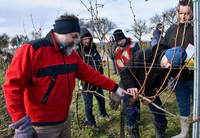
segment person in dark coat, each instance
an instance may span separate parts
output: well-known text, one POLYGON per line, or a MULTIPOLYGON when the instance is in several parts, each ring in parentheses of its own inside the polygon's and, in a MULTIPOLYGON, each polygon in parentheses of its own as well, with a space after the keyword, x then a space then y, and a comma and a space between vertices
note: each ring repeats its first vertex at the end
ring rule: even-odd
MULTIPOLYGON (((121 81, 125 90, 130 93, 134 96, 139 92, 145 96, 148 97, 154 96, 159 93, 158 92, 157 90, 161 89, 160 93, 167 85, 168 81, 164 82, 165 79, 169 70, 168 68, 171 66, 179 68, 181 64, 186 59, 187 55, 184 49, 179 46, 172 48, 163 45, 158 48, 158 51, 156 55, 157 47, 158 46, 156 46, 149 48, 145 48, 144 50, 140 50, 135 53, 132 58, 129 62, 122 70, 120 73, 121 81), (143 91, 139 91, 144 84, 144 86, 143 91), (150 71, 148 75, 149 76, 146 76, 146 72, 150 71), (155 58, 155 62, 153 63, 154 58, 155 58), (161 85, 163 87, 160 89, 161 85)), ((156 133, 156 138, 165 138, 165 131, 167 126, 167 122, 166 117, 164 112, 159 109, 158 109, 151 104, 148 104, 149 107, 154 116, 154 125, 156 133)), ((157 97, 152 101, 159 106, 163 105, 160 99, 159 96, 155 96, 157 97)), ((174 73, 170 73, 172 74, 168 76, 170 78, 171 75, 175 75, 174 73)))
MULTIPOLYGON (((105 99, 102 97, 94 93, 86 92, 83 91, 97 91, 99 94, 104 95, 102 88, 95 86, 89 83, 83 82, 82 81, 83 90, 82 95, 84 100, 85 108, 85 112, 88 123, 93 130, 98 131, 99 131, 99 129, 96 124, 95 118, 93 114, 93 95, 94 95, 98 102, 98 106, 100 114, 100 119, 104 119, 108 121, 112 119, 111 118, 107 113, 105 106, 105 99)), ((96 70, 103 74, 103 69, 101 59, 101 57, 98 51, 97 51, 95 43, 93 43, 93 39, 91 33, 85 28, 81 28, 80 31, 80 38, 81 38, 77 51, 78 53, 85 62, 86 63, 91 66, 96 70)))
MULTIPOLYGON (((177 6, 176 13, 179 20, 179 22, 170 26, 170 27, 166 32, 164 37, 161 43, 168 46, 173 47, 177 45, 181 45, 185 50, 189 47, 195 47, 194 43, 194 39, 193 10, 193 5, 192 1, 186 0, 181 0, 177 6)), ((185 70, 183 70, 180 77, 174 90, 178 104, 178 108, 180 113, 181 118, 184 120, 188 120, 191 118, 187 117, 191 115, 191 103, 193 103, 194 87, 194 70, 189 69, 185 70)), ((178 138, 189 137, 189 134, 190 124, 187 123, 181 120, 180 121, 181 126, 181 130, 180 134, 174 136, 171 138, 178 138)), ((194 52, 195 51, 191 51, 191 53, 194 52)), ((187 58, 190 59, 190 58, 191 57, 187 58)), ((191 61, 194 59, 190 60, 191 61)))

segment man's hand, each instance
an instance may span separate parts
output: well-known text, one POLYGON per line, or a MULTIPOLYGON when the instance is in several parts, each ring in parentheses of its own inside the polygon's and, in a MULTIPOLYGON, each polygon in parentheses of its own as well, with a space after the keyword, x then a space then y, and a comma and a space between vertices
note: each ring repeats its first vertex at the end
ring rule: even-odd
POLYGON ((138 88, 130 88, 126 90, 128 91, 127 92, 131 94, 133 97, 134 98, 135 98, 138 92, 138 88))
POLYGON ((9 125, 9 129, 10 128, 15 130, 15 134, 14 137, 17 138, 38 138, 36 131, 32 128, 30 117, 28 115, 26 116, 17 122, 9 125))

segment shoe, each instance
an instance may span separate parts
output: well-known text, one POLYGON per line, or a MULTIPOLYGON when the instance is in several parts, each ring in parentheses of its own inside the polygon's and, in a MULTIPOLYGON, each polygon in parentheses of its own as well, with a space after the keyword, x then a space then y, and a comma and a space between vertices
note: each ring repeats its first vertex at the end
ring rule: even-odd
POLYGON ((101 130, 95 125, 96 126, 90 126, 93 131, 98 132, 101 130))
POLYGON ((100 120, 104 120, 108 121, 113 120, 111 119, 113 118, 108 115, 104 116, 100 116, 100 120))

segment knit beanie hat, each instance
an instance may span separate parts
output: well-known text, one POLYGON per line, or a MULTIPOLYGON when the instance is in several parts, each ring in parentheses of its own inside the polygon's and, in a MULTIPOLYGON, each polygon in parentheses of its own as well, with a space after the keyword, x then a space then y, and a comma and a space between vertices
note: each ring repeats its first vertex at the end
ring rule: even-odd
POLYGON ((172 48, 171 48, 167 50, 166 50, 165 54, 168 60, 172 65, 173 66, 178 66, 182 64, 183 66, 184 64, 185 59, 186 61, 187 54, 185 50, 183 50, 185 49, 179 46, 176 47, 172 48))
POLYGON ((66 19, 64 20, 56 20, 54 26, 53 31, 59 34, 65 34, 73 32, 79 32, 80 34, 80 26, 78 21, 70 20, 71 19, 66 19))
POLYGON ((159 22, 156 26, 156 29, 158 29, 162 28, 162 24, 160 23, 159 22))
POLYGON ((116 42, 118 42, 118 41, 123 39, 126 38, 124 34, 121 29, 118 29, 114 31, 113 34, 114 37, 116 42))

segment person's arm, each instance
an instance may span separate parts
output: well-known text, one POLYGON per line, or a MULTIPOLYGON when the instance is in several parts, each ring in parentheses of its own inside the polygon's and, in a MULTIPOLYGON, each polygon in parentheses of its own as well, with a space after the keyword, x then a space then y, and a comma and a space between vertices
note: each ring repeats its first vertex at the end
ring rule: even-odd
POLYGON ((136 88, 137 84, 136 82, 136 78, 134 77, 138 72, 139 69, 141 65, 140 64, 140 55, 142 52, 142 50, 140 50, 136 52, 129 61, 123 68, 120 72, 120 75, 122 83, 125 89, 134 88, 136 88))
POLYGON ((120 71, 120 75, 122 84, 127 91, 129 93, 130 93, 135 97, 138 91, 138 89, 136 85, 136 81, 133 75, 135 75, 136 72, 135 72, 133 68, 126 66, 120 71))
POLYGON ((134 68, 133 64, 129 64, 133 61, 129 61, 127 65, 123 67, 123 68, 120 72, 120 76, 122 84, 123 85, 125 89, 134 88, 136 87, 135 80, 136 79, 132 76, 136 74, 135 68, 134 68))
POLYGON ((5 82, 3 86, 3 90, 6 102, 6 105, 9 113, 11 117, 13 122, 15 122, 21 119, 27 115, 26 112, 24 104, 24 92, 28 83, 29 83, 33 69, 34 65, 33 58, 35 57, 33 48, 30 45, 26 44, 24 45, 16 51, 15 55, 11 64, 7 70, 6 74, 6 78, 5 82))
POLYGON ((136 52, 127 64, 127 65, 123 67, 123 68, 120 72, 121 81, 125 89, 128 92, 135 96, 138 91, 138 83, 136 79, 137 79, 136 76, 137 78, 137 73, 138 73, 143 64, 142 60, 143 60, 142 56, 143 54, 143 50, 140 50, 136 52))
POLYGON ((24 103, 24 92, 27 87, 26 87, 30 80, 29 80, 33 71, 33 67, 35 66, 33 58, 35 57, 34 52, 34 51, 30 45, 26 44, 20 48, 16 51, 15 55, 11 64, 7 70, 6 75, 6 79, 4 84, 3 87, 4 96, 6 101, 6 106, 10 115, 12 119, 13 123, 9 125, 9 128, 15 130, 15 137, 27 137, 38 138, 37 135, 36 131, 32 128, 32 126, 30 118, 26 113, 26 111, 24 103))
POLYGON ((77 55, 78 65, 78 67, 76 73, 76 77, 81 80, 88 82, 96 86, 98 86, 104 89, 111 91, 116 92, 118 88, 119 87, 117 83, 110 79, 104 76, 97 71, 93 68, 89 66, 77 55))

